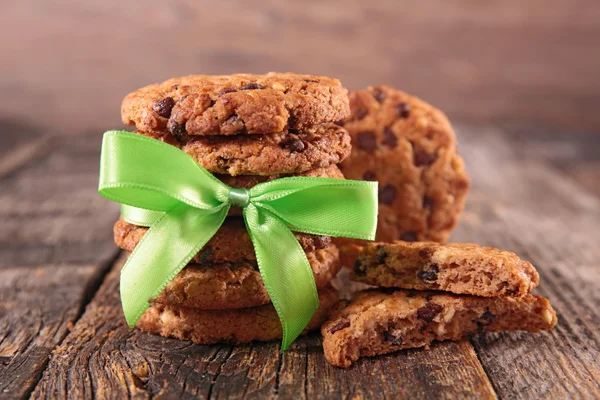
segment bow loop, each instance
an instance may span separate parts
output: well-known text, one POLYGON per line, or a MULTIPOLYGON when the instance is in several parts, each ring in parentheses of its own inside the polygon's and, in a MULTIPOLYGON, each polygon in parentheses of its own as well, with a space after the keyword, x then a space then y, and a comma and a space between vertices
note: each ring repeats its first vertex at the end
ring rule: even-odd
POLYGON ((217 211, 228 203, 229 188, 213 176, 192 159, 180 150, 157 140, 123 131, 108 131, 103 138, 103 149, 110 149, 101 153, 101 164, 99 184, 99 193, 110 200, 148 210, 167 211, 181 202, 199 209, 217 211))
POLYGON ((374 240, 377 224, 376 216, 378 211, 377 190, 377 182, 356 181, 327 178, 291 177, 260 184, 251 189, 252 202, 258 207, 265 209, 277 216, 284 221, 291 230, 319 235, 350 237, 368 240, 374 240))

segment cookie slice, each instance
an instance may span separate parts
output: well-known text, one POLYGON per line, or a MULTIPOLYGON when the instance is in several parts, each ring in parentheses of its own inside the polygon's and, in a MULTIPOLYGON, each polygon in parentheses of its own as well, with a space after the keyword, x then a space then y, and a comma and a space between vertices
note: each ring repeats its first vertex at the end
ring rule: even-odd
POLYGON ((431 242, 416 242, 412 243, 398 241, 394 243, 372 243, 363 247, 358 256, 351 279, 355 281, 382 287, 395 287, 407 289, 430 290, 440 290, 460 294, 469 294, 487 297, 507 296, 520 297, 528 295, 539 284, 539 275, 531 263, 520 259, 517 255, 511 252, 472 244, 449 244, 443 245, 431 242))
MULTIPOLYGON (((274 307, 270 304, 258 307, 228 310, 204 310, 154 303, 145 313, 136 325, 143 331, 168 337, 173 337, 184 340, 189 340, 199 344, 210 344, 223 342, 235 344, 256 341, 268 341, 281 339, 282 335, 281 325, 274 307)), ((330 286, 319 290, 320 306, 307 327, 305 333, 319 328, 326 319, 329 309, 339 299, 337 291, 330 286)))
POLYGON ((556 315, 548 300, 540 296, 528 295, 520 299, 510 298, 488 298, 464 295, 442 294, 435 292, 396 291, 391 293, 374 290, 357 293, 349 304, 341 303, 322 327, 324 354, 329 363, 346 368, 361 357, 390 353, 401 349, 428 346, 433 340, 458 340, 467 335, 483 332, 492 332, 514 330, 537 332, 552 328, 557 322, 556 315))
MULTIPOLYGON (((377 241, 390 242, 395 240, 414 241, 445 241, 456 225, 464 205, 469 186, 469 179, 465 171, 462 160, 456 151, 456 136, 446 116, 439 110, 415 97, 386 86, 376 86, 350 92, 351 116, 342 124, 352 138, 352 154, 339 166, 347 179, 379 181, 379 214, 377 234, 377 241)), ((338 242, 343 253, 342 245, 357 242, 342 239, 338 242)))
POLYGON ((328 122, 334 122, 347 117, 349 113, 348 93, 338 80, 320 76, 304 75, 289 73, 269 73, 264 75, 240 74, 224 76, 197 75, 171 79, 161 83, 147 86, 127 95, 122 103, 121 112, 123 122, 128 125, 134 125, 144 132, 171 133, 178 136, 187 135, 228 135, 257 134, 281 132, 290 129, 299 129, 328 122))
MULTIPOLYGON (((236 217, 226 218, 220 228, 198 254, 194 256, 191 262, 200 264, 234 262, 245 260, 256 260, 253 245, 242 218, 236 217)), ((149 228, 133 225, 120 218, 113 227, 114 239, 118 247, 129 252, 133 251, 149 228)), ((312 252, 326 248, 331 244, 331 238, 327 236, 319 236, 302 233, 293 233, 305 252, 312 252)))
POLYGON ((174 139, 172 135, 160 135, 137 131, 136 133, 151 137, 176 146, 191 156, 211 173, 235 176, 242 175, 260 175, 264 176, 289 174, 298 175, 314 169, 324 168, 340 163, 350 154, 351 149, 350 138, 346 130, 334 124, 324 124, 302 130, 259 135, 235 136, 230 137, 222 136, 199 136, 185 139, 180 142, 174 139))
MULTIPOLYGON (((260 306, 271 302, 256 263, 249 261, 240 261, 235 263, 206 264, 208 265, 191 264, 187 266, 171 281, 160 295, 155 299, 156 303, 202 309, 234 309, 260 306)), ((325 249, 306 254, 313 272, 316 286, 320 288, 327 286, 336 275, 340 268, 338 249, 333 245, 325 249)))

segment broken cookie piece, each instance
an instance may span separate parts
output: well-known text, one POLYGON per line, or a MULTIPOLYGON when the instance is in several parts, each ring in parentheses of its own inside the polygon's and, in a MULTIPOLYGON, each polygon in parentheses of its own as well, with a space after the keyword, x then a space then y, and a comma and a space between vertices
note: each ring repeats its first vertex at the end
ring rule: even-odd
POLYGON ((359 282, 382 287, 396 287, 406 289, 429 290, 438 290, 461 294, 469 294, 486 297, 508 296, 521 297, 528 295, 539 283, 538 273, 530 263, 521 259, 514 253, 493 248, 469 244, 448 244, 444 245, 431 242, 406 242, 398 241, 393 243, 374 243, 366 245, 360 251, 354 269, 352 280, 359 282))
POLYGON ((393 292, 376 290, 367 290, 356 294, 349 304, 340 302, 321 329, 325 356, 329 363, 341 367, 348 367, 361 357, 390 353, 402 349, 426 346, 435 340, 458 340, 467 335, 483 332, 492 332, 518 330, 536 332, 552 328, 557 322, 556 315, 548 300, 539 296, 527 295, 519 299, 509 297, 487 298, 474 296, 398 290, 393 292))

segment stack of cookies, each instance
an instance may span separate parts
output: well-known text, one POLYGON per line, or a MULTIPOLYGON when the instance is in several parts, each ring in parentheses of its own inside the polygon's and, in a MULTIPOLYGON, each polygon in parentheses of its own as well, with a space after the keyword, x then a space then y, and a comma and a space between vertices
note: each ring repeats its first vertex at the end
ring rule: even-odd
POLYGON ((351 280, 385 288, 368 290, 356 293, 350 302, 340 302, 322 329, 325 356, 332 365, 347 367, 361 357, 388 353, 407 348, 428 346, 433 340, 458 340, 469 334, 510 330, 521 330, 535 332, 552 328, 557 322, 556 315, 548 300, 530 293, 539 283, 538 273, 530 263, 522 260, 513 253, 472 244, 455 244, 443 245, 431 242, 399 242, 392 243, 372 243, 360 249, 351 280))
MULTIPOLYGON (((347 92, 338 80, 316 76, 270 73, 265 75, 193 76, 172 79, 160 84, 150 85, 128 95, 122 104, 122 117, 125 124, 137 126, 136 133, 154 138, 180 148, 227 185, 238 188, 248 188, 265 181, 288 176, 312 176, 344 179, 337 165, 351 153, 350 138, 345 129, 333 123, 348 117, 350 113, 347 92)), ((252 244, 241 216, 241 209, 233 207, 220 230, 152 303, 137 325, 145 331, 206 344, 220 342, 238 343, 280 339, 282 334, 280 323, 261 278, 252 244)), ((328 237, 297 233, 296 237, 306 253, 314 274, 321 304, 307 329, 318 329, 327 317, 328 308, 337 302, 338 294, 329 284, 340 268, 338 250, 328 237)), ((115 240, 118 246, 132 252, 147 230, 119 219, 114 228, 115 240)))

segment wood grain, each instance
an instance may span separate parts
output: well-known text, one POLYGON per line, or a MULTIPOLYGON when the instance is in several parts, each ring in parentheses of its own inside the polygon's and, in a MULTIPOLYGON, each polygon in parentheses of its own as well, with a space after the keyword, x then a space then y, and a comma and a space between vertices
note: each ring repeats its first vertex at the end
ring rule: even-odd
POLYGON ((94 289, 89 285, 94 283, 98 269, 91 266, 49 266, 34 268, 12 268, 0 270, 0 398, 21 398, 30 393, 41 376, 51 352, 64 338, 80 314, 80 310, 88 295, 88 291, 94 289))
POLYGON ((175 76, 197 73, 226 74, 236 72, 296 71, 339 77, 350 89, 385 83, 418 95, 447 111, 452 118, 471 121, 526 121, 545 125, 596 130, 600 127, 600 80, 596 78, 600 63, 598 48, 600 5, 592 0, 547 0, 482 2, 477 0, 424 0, 417 2, 390 0, 367 2, 359 0, 320 0, 298 1, 238 0, 224 2, 181 0, 148 0, 85 2, 73 0, 26 0, 4 4, 0 16, 0 50, 7 55, 0 63, 0 98, 3 113, 77 135, 89 128, 100 130, 120 127, 119 104, 126 93, 139 87, 175 76))
POLYGON ((0 123, 0 142, 5 155, 0 162, 0 299, 0 398, 14 399, 27 397, 40 378, 52 351, 65 337, 97 288, 105 272, 117 253, 112 242, 109 222, 117 219, 117 211, 114 205, 99 199, 95 192, 98 170, 99 142, 89 138, 64 140, 33 130, 24 129, 22 124, 0 123), (12 139, 6 134, 16 127, 23 128, 23 138, 12 139))
POLYGON ((319 335, 315 334, 299 339, 284 355, 279 354, 279 343, 254 344, 233 346, 227 345, 202 346, 177 340, 150 335, 125 327, 118 294, 118 272, 121 265, 117 264, 104 283, 82 317, 54 355, 32 398, 125 398, 129 397, 190 398, 290 398, 301 399, 324 398, 358 398, 389 397, 408 399, 428 395, 446 398, 468 397, 477 398, 495 398, 494 393, 472 347, 468 342, 438 344, 430 352, 414 351, 360 362, 350 369, 342 370, 329 365, 324 358, 319 335), (465 382, 455 386, 456 381, 465 382))
POLYGON ((600 303, 600 275, 597 240, 600 224, 600 201, 549 166, 540 163, 537 156, 527 156, 535 149, 535 153, 548 153, 555 143, 538 141, 535 147, 528 146, 496 129, 463 130, 461 150, 475 183, 460 228, 451 236, 454 241, 476 242, 514 251, 534 264, 540 273, 539 293, 549 298, 557 311, 559 322, 554 330, 538 335, 519 333, 507 333, 476 336, 472 341, 484 368, 500 398, 600 398, 600 315, 597 310, 600 303))
MULTIPOLYGON (((112 226, 118 217, 118 205, 101 198, 96 192, 99 166, 100 135, 74 138, 53 137, 49 139, 44 138, 43 146, 34 146, 29 158, 11 164, 10 170, 0 182, 0 218, 2 225, 0 232, 0 266, 39 266, 53 264, 103 264, 115 254, 115 248, 112 241, 112 226)), ((31 146, 32 140, 16 148, 11 154, 18 154, 22 148, 31 146)))

